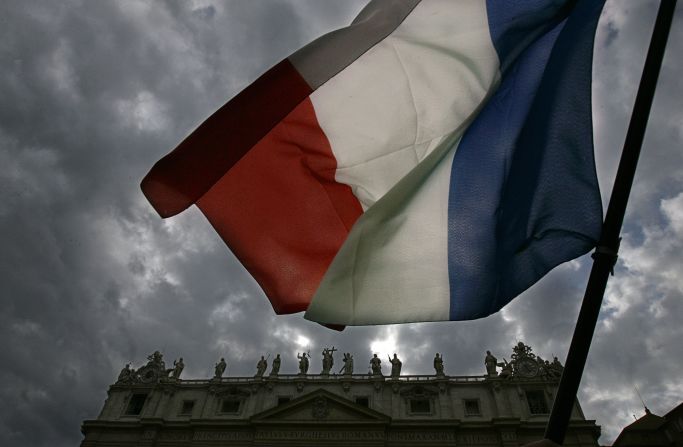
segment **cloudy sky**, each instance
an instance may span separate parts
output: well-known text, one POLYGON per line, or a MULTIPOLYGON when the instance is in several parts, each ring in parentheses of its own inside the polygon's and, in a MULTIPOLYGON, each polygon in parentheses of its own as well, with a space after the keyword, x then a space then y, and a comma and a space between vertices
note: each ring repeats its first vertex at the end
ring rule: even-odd
MULTIPOLYGON (((354 328, 337 333, 306 321, 299 315, 276 317, 265 297, 195 208, 165 221, 157 216, 137 186, 150 167, 216 109, 274 63, 321 34, 349 23, 366 0, 209 0, 167 1, 5 0, 0 6, 0 281, 0 338, 3 342, 0 377, 0 444, 6 446, 72 446, 80 443, 80 422, 97 416, 109 387, 126 361, 139 367, 152 350, 162 350, 168 362, 182 355, 186 362, 185 378, 209 377, 217 357, 226 356, 229 375, 252 375, 259 355, 280 352, 284 358, 282 372, 296 371, 295 352, 306 349, 315 354, 330 344, 354 353, 360 364, 373 353, 400 353, 406 373, 431 373, 430 361, 436 351, 444 353, 447 372, 454 375, 482 374, 485 349, 506 357, 516 340, 523 340, 544 357, 565 357, 590 265, 588 256, 561 266, 499 313, 479 321, 354 328)), ((680 274, 683 247, 682 72, 683 14, 680 7, 673 29, 623 233, 621 259, 610 282, 579 395, 585 414, 603 427, 602 443, 607 443, 643 409, 633 387, 637 386, 651 411, 662 415, 682 400, 681 368, 683 364, 683 278, 680 274)), ((609 193, 658 2, 643 0, 609 0, 604 11, 596 43, 593 96, 597 161, 603 196, 609 193)))

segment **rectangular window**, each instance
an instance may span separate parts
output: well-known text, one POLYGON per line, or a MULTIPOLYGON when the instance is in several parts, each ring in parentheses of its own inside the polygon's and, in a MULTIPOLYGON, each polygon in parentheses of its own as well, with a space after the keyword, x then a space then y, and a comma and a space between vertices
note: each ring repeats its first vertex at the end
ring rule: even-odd
POLYGON ((239 400, 229 399, 225 399, 222 401, 221 408, 221 413, 228 413, 235 414, 239 412, 240 405, 240 401, 239 400))
POLYGON ((481 415, 480 407, 478 399, 464 399, 464 407, 466 416, 477 416, 481 415))
POLYGON ((369 398, 364 396, 360 396, 362 397, 356 397, 355 399, 355 403, 361 406, 368 407, 369 407, 369 398))
POLYGON ((292 397, 286 396, 279 396, 278 399, 278 405, 286 404, 286 403, 290 402, 291 398, 292 397))
POLYGON ((427 414, 431 413, 431 407, 429 399, 410 399, 410 412, 414 414, 427 414))
POLYGON ((130 415, 137 416, 141 414, 143 408, 148 394, 133 394, 130 399, 124 415, 130 415))
POLYGON ((179 414, 180 415, 191 415, 195 404, 195 400, 184 400, 181 407, 179 414))
POLYGON ((529 408, 531 414, 548 414, 549 412, 548 406, 544 395, 544 391, 540 390, 530 390, 526 391, 526 395, 527 401, 529 408))

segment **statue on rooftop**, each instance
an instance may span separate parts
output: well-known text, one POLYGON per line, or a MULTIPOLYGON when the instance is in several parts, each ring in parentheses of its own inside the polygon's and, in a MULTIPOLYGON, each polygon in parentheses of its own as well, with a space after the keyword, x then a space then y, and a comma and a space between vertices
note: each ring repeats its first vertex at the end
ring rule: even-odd
POLYGON ((270 376, 276 376, 279 374, 279 370, 281 365, 281 361, 280 354, 277 354, 272 363, 272 370, 271 368, 270 376))
POLYGON ((496 367, 497 365, 497 358, 491 354, 491 352, 487 350, 486 353, 487 354, 484 360, 484 363, 486 367, 488 377, 494 377, 498 375, 496 367))
POLYGON ((438 353, 437 352, 433 361, 434 368, 437 376, 444 376, 444 372, 443 357, 438 353))
POLYGON ((343 356, 343 360, 344 364, 340 370, 339 372, 342 373, 346 375, 352 375, 353 373, 353 356, 349 353, 344 353, 343 356))
POLYGON ((511 356, 511 363, 521 358, 527 357, 530 358, 535 359, 536 355, 532 352, 532 348, 520 341, 517 345, 513 347, 513 353, 511 356))
POLYGON ((155 383, 167 379, 169 371, 165 368, 165 364, 163 360, 163 356, 159 351, 156 351, 147 357, 148 361, 147 364, 138 369, 137 376, 142 383, 155 383))
POLYGON ((334 363, 333 358, 333 354, 336 350, 333 345, 332 349, 324 348, 322 354, 323 358, 322 359, 322 368, 321 375, 329 375, 334 363))
POLYGON ((564 368, 562 364, 561 364, 556 356, 553 357, 553 362, 549 364, 548 370, 550 375, 555 378, 560 378, 562 375, 564 368))
POLYGON ((548 379, 551 377, 550 374, 550 363, 546 360, 545 360, 539 355, 536 356, 536 361, 538 365, 538 369, 537 376, 542 379, 548 379))
POLYGON ((158 350, 153 353, 147 357, 148 361, 147 365, 144 366, 151 366, 157 369, 161 370, 165 370, 165 364, 163 360, 163 356, 158 350))
POLYGON ((299 359, 299 374, 303 375, 307 374, 307 373, 309 366, 309 362, 310 352, 307 356, 307 352, 303 352, 301 355, 297 354, 297 358, 299 359))
POLYGON ((504 379, 508 379, 512 378, 513 372, 513 368, 512 364, 508 362, 505 358, 503 358, 503 362, 497 364, 497 366, 503 367, 499 375, 500 378, 504 379))
POLYGON ((257 366, 257 370, 255 376, 258 377, 262 377, 265 372, 267 368, 267 360, 263 357, 265 356, 261 356, 261 359, 258 361, 257 366))
POLYGON ((382 376, 381 367, 381 361, 377 356, 377 354, 373 354, 373 356, 370 361, 371 370, 373 376, 382 376))
POLYGON ((538 376, 540 368, 535 355, 529 346, 520 341, 517 345, 513 347, 513 354, 511 354, 511 359, 510 364, 512 365, 513 373, 516 377, 525 378, 533 378, 538 376))
POLYGON ((215 364, 215 373, 214 378, 217 379, 221 379, 223 374, 224 373, 227 366, 226 362, 225 362, 224 358, 221 358, 219 362, 215 364))
POLYGON ((147 357, 148 362, 145 367, 154 369, 160 371, 165 371, 165 364, 163 360, 163 355, 159 351, 156 351, 147 357))
POLYGON ((173 364, 174 366, 172 370, 171 369, 172 378, 176 380, 178 380, 184 368, 184 364, 183 359, 181 356, 178 360, 174 360, 173 364))
POLYGON ((395 352, 393 358, 389 357, 389 361, 392 365, 391 370, 391 378, 397 378, 400 376, 402 365, 402 363, 399 358, 398 358, 396 353, 395 352))
POLYGON ((130 363, 127 363, 121 371, 116 382, 118 384, 129 384, 137 382, 137 376, 135 370, 130 368, 130 363))

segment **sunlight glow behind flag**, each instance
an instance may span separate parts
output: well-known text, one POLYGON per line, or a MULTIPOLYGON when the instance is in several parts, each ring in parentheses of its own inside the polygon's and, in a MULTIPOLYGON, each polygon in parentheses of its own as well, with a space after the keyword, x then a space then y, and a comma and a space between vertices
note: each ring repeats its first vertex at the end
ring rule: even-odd
POLYGON ((163 218, 196 204, 264 290, 278 314, 307 310, 305 317, 322 323, 350 325, 481 318, 498 310, 555 266, 589 251, 599 238, 602 214, 593 156, 591 112, 591 75, 594 34, 603 2, 597 1, 373 0, 348 27, 325 35, 275 66, 208 119, 150 171, 142 183, 143 192, 163 218))

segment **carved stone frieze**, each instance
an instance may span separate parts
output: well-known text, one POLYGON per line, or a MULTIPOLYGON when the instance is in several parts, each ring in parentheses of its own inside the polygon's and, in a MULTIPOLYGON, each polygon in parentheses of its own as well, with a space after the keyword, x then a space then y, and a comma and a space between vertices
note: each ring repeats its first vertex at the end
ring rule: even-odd
POLYGON ((157 430, 155 429, 148 429, 144 430, 141 436, 141 439, 146 440, 151 440, 155 438, 157 434, 157 430))
POLYGON ((315 399, 312 405, 311 410, 312 415, 314 419, 318 419, 319 420, 328 418, 329 412, 329 407, 328 400, 324 397, 320 396, 315 399))
POLYGON ((235 431, 196 431, 193 436, 193 440, 200 441, 249 441, 253 439, 253 435, 249 432, 235 431))
POLYGON ((438 395, 439 391, 437 387, 426 385, 416 385, 405 389, 400 392, 401 396, 407 399, 419 399, 432 398, 438 395))
POLYGON ((251 395, 251 391, 247 387, 229 386, 212 386, 209 391, 214 394, 218 397, 222 398, 229 397, 241 398, 245 398, 251 395))

